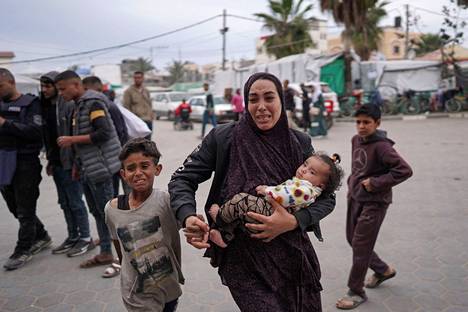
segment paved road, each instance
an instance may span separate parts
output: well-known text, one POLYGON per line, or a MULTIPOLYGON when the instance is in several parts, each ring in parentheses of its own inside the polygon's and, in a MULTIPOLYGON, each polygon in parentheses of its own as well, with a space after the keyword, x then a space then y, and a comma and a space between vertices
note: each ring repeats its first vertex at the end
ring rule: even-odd
MULTIPOLYGON (((356 311, 443 311, 447 312, 468 311, 468 221, 467 194, 468 180, 468 120, 449 118, 408 121, 384 121, 383 127, 397 143, 396 147, 412 166, 415 174, 411 180, 395 189, 394 203, 389 209, 376 248, 381 256, 398 269, 397 278, 388 282, 378 289, 368 291, 369 302, 356 311)), ((77 267, 83 257, 69 259, 60 255, 51 255, 48 250, 37 255, 27 266, 17 271, 9 272, 0 271, 0 311, 123 311, 119 291, 119 282, 117 278, 109 280, 101 278, 102 268, 84 270, 77 267)), ((323 302, 324 311, 335 311, 334 301, 346 291, 346 281, 351 259, 351 251, 345 240, 345 203, 346 185, 338 193, 338 203, 334 212, 323 221, 322 229, 325 239, 322 244, 312 238, 322 266, 323 302)), ((226 288, 222 286, 216 273, 202 257, 200 252, 183 243, 183 270, 187 279, 179 311, 238 311, 226 288)), ((194 131, 174 132, 170 123, 157 120, 155 138, 162 153, 163 173, 156 182, 157 187, 165 188, 170 175, 182 162, 185 157, 198 143, 199 124, 194 131)), ((44 175, 39 203, 39 215, 46 225, 55 243, 59 243, 64 239, 65 227, 52 180, 44 175)), ((344 167, 349 174, 350 160, 350 139, 354 131, 353 123, 336 123, 328 138, 314 141, 315 149, 341 153, 344 167)), ((0 263, 4 262, 12 251, 16 238, 17 224, 6 208, 4 202, 0 200, 0 263)), ((208 192, 209 184, 204 182, 197 195, 200 206, 208 192)), ((96 232, 93 224, 94 237, 96 232)))

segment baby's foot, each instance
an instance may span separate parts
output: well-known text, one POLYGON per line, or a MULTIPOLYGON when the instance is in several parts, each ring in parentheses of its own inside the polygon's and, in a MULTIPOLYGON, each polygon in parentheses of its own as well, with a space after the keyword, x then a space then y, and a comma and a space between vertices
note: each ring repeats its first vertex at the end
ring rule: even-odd
POLYGON ((220 207, 216 204, 214 204, 210 207, 209 212, 209 213, 212 219, 216 222, 217 215, 220 209, 220 207))
POLYGON ((227 246, 222 237, 220 232, 218 230, 214 229, 213 228, 210 232, 209 237, 211 241, 217 245, 222 248, 226 248, 227 246))

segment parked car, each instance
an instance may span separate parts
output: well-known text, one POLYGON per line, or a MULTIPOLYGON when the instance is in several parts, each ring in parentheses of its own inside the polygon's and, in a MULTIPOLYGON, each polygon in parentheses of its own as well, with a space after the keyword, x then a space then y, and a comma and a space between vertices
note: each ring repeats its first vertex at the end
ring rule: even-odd
MULTIPOLYGON (((222 122, 233 121, 235 118, 235 114, 233 111, 232 105, 222 96, 213 96, 213 99, 215 107, 215 113, 218 122, 222 122)), ((189 99, 189 103, 192 108, 191 120, 202 121, 203 115, 206 105, 206 95, 201 95, 199 96, 195 96, 189 99)))
POLYGON ((175 109, 179 106, 183 99, 187 100, 195 94, 184 92, 153 92, 150 93, 152 100, 152 106, 154 114, 156 119, 160 119, 160 117, 166 117, 170 120, 174 119, 174 113, 175 109))

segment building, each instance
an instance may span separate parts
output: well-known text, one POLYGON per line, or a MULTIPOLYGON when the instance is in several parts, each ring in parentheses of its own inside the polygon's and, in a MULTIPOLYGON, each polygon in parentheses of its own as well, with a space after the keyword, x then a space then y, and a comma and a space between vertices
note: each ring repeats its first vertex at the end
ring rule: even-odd
MULTIPOLYGON (((327 38, 327 20, 326 20, 313 17, 309 19, 309 33, 313 42, 314 42, 316 46, 312 48, 308 48, 305 52, 317 55, 323 55, 327 54, 328 43, 327 38)), ((270 62, 275 60, 275 57, 267 53, 265 43, 266 39, 270 36, 262 36, 256 40, 256 53, 255 64, 262 64, 270 62)))
MULTIPOLYGON (((15 57, 15 56, 14 52, 8 51, 0 51, 0 63, 6 63, 12 61, 15 57)), ((3 68, 11 69, 9 64, 2 64, 0 67, 5 67, 3 68)))
MULTIPOLYGON (((382 55, 387 60, 400 60, 405 58, 405 31, 399 28, 391 27, 383 27, 383 32, 379 48, 376 54, 382 55)), ((328 53, 335 53, 343 51, 343 42, 340 35, 328 38, 328 53)), ((409 32, 409 40, 410 44, 409 49, 413 48, 412 47, 411 41, 419 41, 419 37, 423 34, 414 32, 409 32)))

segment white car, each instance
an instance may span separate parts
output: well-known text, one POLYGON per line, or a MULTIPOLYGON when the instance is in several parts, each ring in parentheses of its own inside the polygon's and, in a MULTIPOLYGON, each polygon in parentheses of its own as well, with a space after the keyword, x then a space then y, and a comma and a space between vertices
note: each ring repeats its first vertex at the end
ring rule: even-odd
POLYGON ((152 92, 150 93, 152 100, 152 106, 154 114, 156 119, 160 119, 160 117, 166 117, 170 120, 174 119, 174 114, 175 110, 179 105, 183 99, 187 100, 194 95, 193 93, 181 92, 152 92))
MULTIPOLYGON (((314 88, 321 88, 324 101, 325 107, 328 113, 329 113, 333 116, 339 116, 340 108, 337 94, 329 87, 328 83, 322 82, 318 82, 310 81, 303 84, 306 86, 314 86, 314 88)), ((302 116, 302 98, 301 100, 302 91, 299 84, 290 84, 290 87, 294 89, 297 93, 297 96, 295 98, 296 112, 301 113, 297 115, 302 116)))
MULTIPOLYGON (((233 121, 235 118, 235 114, 233 110, 232 104, 225 100, 224 96, 213 96, 213 98, 215 109, 215 114, 218 122, 229 121, 233 121)), ((191 116, 191 120, 202 121, 204 112, 206 107, 206 97, 204 94, 199 96, 195 96, 189 99, 189 104, 191 105, 192 111, 191 116)))

